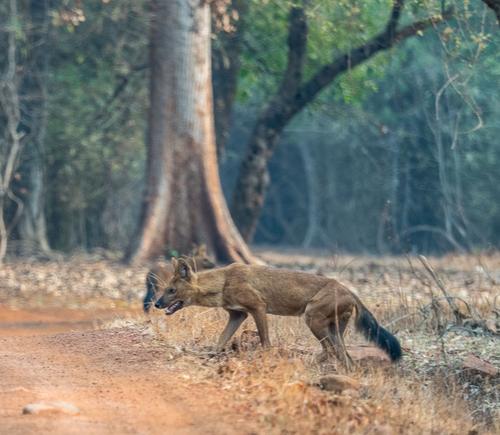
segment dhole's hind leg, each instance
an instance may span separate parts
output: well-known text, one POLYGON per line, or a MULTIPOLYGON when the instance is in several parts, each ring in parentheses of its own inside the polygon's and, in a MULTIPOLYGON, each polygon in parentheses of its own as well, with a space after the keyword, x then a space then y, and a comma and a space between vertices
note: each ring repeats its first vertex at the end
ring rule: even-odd
POLYGON ((330 323, 329 328, 330 337, 332 341, 337 352, 336 354, 340 361, 342 361, 345 366, 348 370, 351 370, 353 363, 352 359, 347 351, 344 340, 344 333, 352 313, 352 309, 351 311, 346 311, 340 315, 334 312, 336 314, 334 318, 333 322, 330 323))
POLYGON ((319 341, 323 349, 323 351, 319 359, 327 359, 331 355, 336 353, 329 332, 329 319, 322 316, 314 305, 308 304, 305 313, 305 322, 313 334, 319 341))
POLYGON ((261 343, 264 348, 270 347, 271 343, 270 343, 266 312, 264 307, 262 306, 257 308, 250 311, 250 313, 254 319, 256 324, 261 343))
POLYGON ((323 346, 324 353, 327 357, 333 353, 342 364, 350 370, 352 361, 347 353, 343 338, 343 334, 352 312, 352 306, 345 301, 341 292, 340 295, 335 288, 326 287, 320 291, 314 297, 307 306, 305 312, 305 319, 307 324, 313 333, 323 346))

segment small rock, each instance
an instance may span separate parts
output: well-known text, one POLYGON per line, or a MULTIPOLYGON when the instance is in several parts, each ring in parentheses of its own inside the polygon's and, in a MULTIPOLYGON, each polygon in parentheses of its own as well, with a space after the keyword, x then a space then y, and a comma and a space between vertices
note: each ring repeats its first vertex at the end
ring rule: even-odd
POLYGON ((479 358, 472 354, 469 354, 466 358, 463 363, 463 368, 466 370, 475 372, 482 375, 495 376, 499 374, 499 369, 494 366, 490 363, 479 358))
POLYGON ((75 406, 71 404, 66 402, 57 401, 55 402, 46 402, 34 403, 26 405, 23 409, 22 414, 53 414, 51 413, 59 414, 57 413, 73 415, 79 414, 79 409, 75 406))
POLYGON ((335 393, 340 393, 347 389, 358 390, 360 387, 360 383, 356 380, 347 376, 330 374, 330 375, 321 376, 315 384, 319 386, 322 390, 337 392, 335 393))

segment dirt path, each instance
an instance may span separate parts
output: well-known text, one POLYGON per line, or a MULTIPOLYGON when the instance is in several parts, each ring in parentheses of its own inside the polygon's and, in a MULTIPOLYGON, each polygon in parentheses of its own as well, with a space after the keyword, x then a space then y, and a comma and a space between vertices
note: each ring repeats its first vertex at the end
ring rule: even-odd
POLYGON ((254 431, 249 423, 239 422, 236 431, 230 420, 231 410, 223 406, 224 398, 215 387, 203 384, 197 385, 187 383, 182 374, 174 371, 165 364, 162 349, 146 334, 131 328, 92 330, 92 324, 106 316, 102 313, 93 314, 64 311, 11 311, 0 307, 0 433, 17 434, 151 434, 197 434, 250 433, 254 431), (45 415, 21 415, 25 404, 41 401, 63 401, 72 403, 81 410, 77 416, 59 414, 45 415))

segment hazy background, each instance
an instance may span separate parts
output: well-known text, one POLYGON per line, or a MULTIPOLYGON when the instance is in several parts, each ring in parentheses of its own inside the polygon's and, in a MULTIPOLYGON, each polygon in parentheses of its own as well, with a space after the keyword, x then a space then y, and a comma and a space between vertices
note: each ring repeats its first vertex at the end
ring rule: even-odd
MULTIPOLYGON (((270 186, 253 244, 325 248, 350 252, 389 253, 415 252, 432 253, 479 248, 494 249, 500 246, 500 151, 498 140, 500 133, 500 46, 495 15, 479 0, 466 8, 459 2, 455 3, 460 18, 431 28, 342 75, 287 126, 270 163, 270 186)), ((18 36, 19 68, 23 69, 21 104, 26 106, 26 131, 33 135, 31 107, 42 104, 36 147, 25 144, 12 189, 23 202, 31 193, 32 161, 38 161, 48 243, 58 251, 101 248, 119 251, 125 249, 136 227, 143 189, 148 99, 148 5, 144 0, 100 1, 53 0, 46 4, 47 17, 38 16, 30 1, 18 1, 18 36), (37 53, 33 32, 43 32, 43 54, 37 53)), ((223 187, 229 201, 256 115, 275 88, 286 61, 287 12, 291 2, 254 0, 248 3, 236 97, 228 138, 219 158, 223 187)), ((357 5, 318 3, 309 14, 309 75, 315 64, 363 40, 385 25, 390 2, 375 2, 357 5)), ((33 247, 17 226, 11 232, 9 252, 30 252, 33 247)), ((0 32, 0 66, 6 66, 7 31, 0 32)), ((0 5, 3 27, 7 26, 7 1, 0 5)), ((7 221, 14 218, 15 206, 5 205, 7 221)), ((216 48, 221 31, 214 31, 213 44, 216 48)), ((0 110, 0 126, 5 127, 5 117, 0 110)))

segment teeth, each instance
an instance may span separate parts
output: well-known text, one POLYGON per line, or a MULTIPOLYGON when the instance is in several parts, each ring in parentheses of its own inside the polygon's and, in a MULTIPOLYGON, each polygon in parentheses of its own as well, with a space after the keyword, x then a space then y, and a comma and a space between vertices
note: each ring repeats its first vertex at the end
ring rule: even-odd
POLYGON ((181 301, 177 301, 175 302, 166 308, 165 313, 168 315, 170 315, 174 313, 181 308, 182 308, 182 304, 183 305, 181 301))

